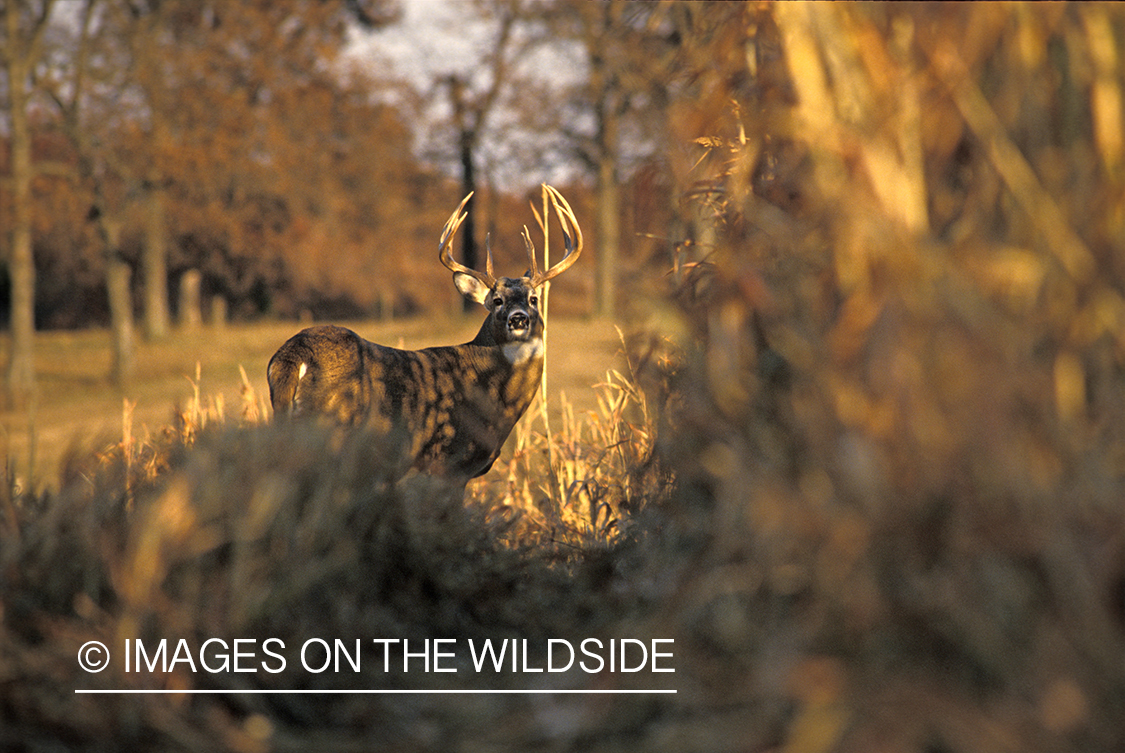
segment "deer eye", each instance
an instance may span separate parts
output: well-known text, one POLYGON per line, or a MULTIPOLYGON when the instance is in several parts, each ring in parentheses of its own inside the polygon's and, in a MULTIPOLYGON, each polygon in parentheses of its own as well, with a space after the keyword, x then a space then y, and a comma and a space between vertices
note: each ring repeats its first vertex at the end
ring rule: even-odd
POLYGON ((531 295, 529 299, 530 304, 533 306, 537 306, 538 304, 538 296, 534 295, 531 295))
POLYGON ((503 304, 503 300, 499 297, 495 297, 492 302, 494 308, 500 308, 503 304))

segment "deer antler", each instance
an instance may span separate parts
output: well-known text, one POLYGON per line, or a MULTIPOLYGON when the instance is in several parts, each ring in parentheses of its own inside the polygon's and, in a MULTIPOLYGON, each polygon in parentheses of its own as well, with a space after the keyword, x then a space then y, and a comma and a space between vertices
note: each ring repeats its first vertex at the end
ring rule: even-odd
MULTIPOLYGON (((573 211, 563 196, 554 187, 543 184, 545 212, 547 198, 558 217, 562 230, 566 254, 563 259, 545 271, 539 270, 534 246, 527 228, 523 228, 522 235, 530 265, 529 275, 534 288, 562 273, 577 261, 583 246, 583 235, 573 211)), ((495 285, 490 239, 486 241, 486 273, 474 270, 455 261, 450 250, 453 238, 466 217, 463 209, 473 194, 469 193, 462 201, 446 222, 440 238, 439 255, 442 264, 453 272, 469 275, 490 288, 495 285)), ((546 219, 532 206, 538 224, 544 234, 545 242, 547 237, 546 219)))
POLYGON ((486 241, 486 272, 483 273, 465 266, 455 261, 450 250, 454 236, 468 214, 462 211, 472 196, 471 191, 462 201, 456 210, 451 214, 444 227, 439 242, 439 257, 442 264, 452 272, 465 274, 476 279, 488 288, 492 288, 495 284, 490 242, 486 241))
MULTIPOLYGON (((536 287, 562 273, 577 261, 583 246, 583 236, 576 218, 569 204, 557 190, 550 186, 543 184, 545 198, 549 198, 561 225, 565 247, 567 252, 564 258, 544 272, 540 272, 536 261, 534 247, 526 227, 523 230, 523 237, 531 267, 531 285, 536 287)), ((544 234, 545 244, 547 236, 547 228, 545 220, 532 205, 536 220, 544 234)))

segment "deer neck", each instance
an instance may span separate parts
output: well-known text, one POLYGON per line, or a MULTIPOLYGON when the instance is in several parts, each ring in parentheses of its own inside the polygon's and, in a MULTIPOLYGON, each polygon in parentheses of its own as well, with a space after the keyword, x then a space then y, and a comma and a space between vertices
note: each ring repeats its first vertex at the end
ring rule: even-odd
POLYGON ((462 366, 461 371, 469 380, 460 398, 474 405, 470 412, 476 415, 491 415, 491 427, 498 433, 500 444, 533 400, 540 384, 544 363, 542 339, 497 345, 491 338, 478 338, 461 345, 441 348, 457 352, 462 366))
POLYGON ((537 327, 533 336, 525 340, 498 341, 490 321, 486 321, 475 338, 464 346, 478 366, 478 373, 485 374, 503 375, 501 383, 496 385, 502 403, 515 412, 516 417, 524 411, 532 399, 540 381, 544 362, 544 345, 541 325, 537 327))
POLYGON ((541 361, 544 349, 544 344, 541 336, 525 341, 512 342, 501 346, 501 350, 507 361, 517 368, 527 365, 532 365, 537 361, 541 361))
POLYGON ((525 371, 534 371, 542 367, 544 352, 544 344, 541 336, 530 339, 499 344, 493 341, 483 342, 479 339, 471 341, 464 346, 471 351, 475 351, 475 359, 488 361, 516 372, 525 371))
POLYGON ((475 338, 467 344, 497 351, 514 368, 530 367, 534 368, 537 361, 541 361, 544 353, 544 345, 541 326, 537 327, 532 336, 526 339, 499 342, 490 319, 486 319, 475 338))

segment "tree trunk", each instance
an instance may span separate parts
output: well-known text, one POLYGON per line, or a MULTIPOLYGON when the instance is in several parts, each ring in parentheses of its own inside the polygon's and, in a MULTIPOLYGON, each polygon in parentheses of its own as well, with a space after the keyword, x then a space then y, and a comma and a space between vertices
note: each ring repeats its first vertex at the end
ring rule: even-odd
MULTIPOLYGON (((461 230, 462 236, 462 263, 472 269, 478 269, 478 256, 475 240, 475 201, 470 201, 465 210, 466 214, 464 225, 461 230)), ((473 155, 473 149, 474 135, 469 131, 463 130, 461 136, 462 192, 463 196, 476 191, 473 155)), ((474 312, 478 307, 476 303, 463 297, 463 311, 470 313, 474 312)))
MULTIPOLYGON (((462 197, 477 190, 473 156, 476 139, 475 123, 469 124, 468 106, 465 100, 465 82, 455 75, 449 78, 450 92, 459 139, 459 159, 461 167, 462 197)), ((462 248, 461 263, 472 269, 478 269, 478 256, 475 241, 475 201, 471 201, 465 208, 465 218, 461 232, 462 248)), ((462 310, 466 313, 471 313, 477 308, 477 304, 467 299, 462 299, 462 310)))
POLYGON ((615 177, 615 161, 612 155, 604 155, 599 159, 597 186, 596 236, 599 248, 595 273, 595 313, 600 316, 613 317, 615 312, 620 233, 620 190, 615 177))
POLYGON ((181 329, 187 331, 198 330, 202 323, 202 300, 201 293, 202 273, 196 269, 190 269, 184 272, 180 280, 178 306, 178 324, 181 329))
POLYGON ((594 152, 597 173, 596 180, 597 209, 595 215, 596 238, 599 252, 596 260, 594 310, 597 316, 613 317, 615 311, 620 235, 620 191, 617 181, 617 171, 619 123, 619 95, 611 61, 607 58, 603 37, 620 22, 623 5, 619 2, 607 2, 592 10, 584 41, 590 62, 589 88, 594 106, 596 129, 594 152))
POLYGON ((228 315, 228 303, 226 298, 221 295, 214 295, 210 300, 210 326, 215 329, 220 329, 226 326, 228 315))
POLYGON ((145 335, 150 340, 161 339, 167 336, 169 329, 169 312, 167 288, 168 283, 167 266, 167 232, 163 190, 155 186, 150 186, 146 196, 145 219, 145 235, 142 259, 144 282, 144 313, 145 335))
MULTIPOLYGON (((11 406, 23 406, 31 396, 35 383, 34 348, 34 332, 35 274, 32 241, 31 186, 33 174, 31 136, 27 113, 29 62, 17 52, 8 59, 8 90, 11 126, 12 212, 11 245, 9 257, 11 349, 6 379, 6 403, 11 406)), ((8 28, 9 39, 15 33, 10 14, 8 28)))
POLYGON ((127 387, 135 375, 135 358, 132 298, 130 282, 131 278, 131 267, 113 254, 107 259, 106 282, 111 321, 113 352, 112 379, 118 387, 127 387))
POLYGON ((609 89, 604 60, 595 56, 596 67, 592 79, 599 88, 595 93, 597 100, 595 111, 597 121, 597 177, 596 182, 597 208, 595 216, 598 253, 595 271, 595 313, 600 316, 613 317, 615 309, 620 236, 620 189, 617 181, 616 166, 618 150, 618 134, 619 126, 614 95, 609 89))

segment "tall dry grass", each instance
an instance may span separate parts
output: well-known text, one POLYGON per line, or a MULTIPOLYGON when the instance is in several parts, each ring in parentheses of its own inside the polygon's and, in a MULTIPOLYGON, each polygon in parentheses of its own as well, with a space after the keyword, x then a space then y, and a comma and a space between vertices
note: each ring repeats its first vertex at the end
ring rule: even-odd
POLYGON ((181 664, 169 672, 126 672, 118 659, 106 674, 75 674, 78 647, 91 638, 119 648, 131 641, 188 640, 196 647, 209 638, 277 638, 294 647, 310 637, 341 639, 392 637, 420 642, 433 637, 495 639, 600 634, 615 615, 634 610, 631 597, 611 593, 600 564, 629 533, 619 521, 637 501, 639 471, 630 486, 615 475, 625 460, 651 454, 651 430, 635 404, 641 394, 619 374, 609 376, 599 414, 565 420, 549 436, 527 420, 497 481, 477 483, 466 495, 421 476, 393 486, 382 481, 379 450, 365 438, 310 425, 298 431, 268 423, 265 403, 246 379, 238 407, 201 393, 197 371, 190 396, 176 412, 177 421, 159 431, 140 435, 132 425, 131 404, 124 404, 121 439, 90 452, 75 451, 66 466, 59 493, 7 500, 2 552, 4 637, 0 673, 6 692, 2 746, 35 748, 62 739, 84 748, 107 739, 127 748, 265 747, 304 747, 324 730, 339 729, 339 739, 317 747, 342 749, 391 726, 402 741, 427 732, 398 716, 405 712, 456 719, 481 732, 493 725, 506 704, 487 700, 481 718, 422 699, 402 707, 361 697, 275 696, 214 706, 158 696, 141 699, 70 697, 74 687, 153 689, 315 689, 465 687, 521 687, 519 675, 452 677, 425 673, 351 676, 288 671, 277 675, 196 672, 181 664), (598 436, 615 438, 610 454, 587 443, 598 436))

